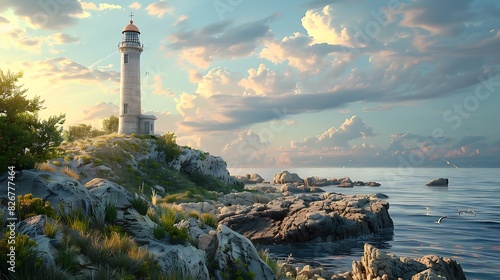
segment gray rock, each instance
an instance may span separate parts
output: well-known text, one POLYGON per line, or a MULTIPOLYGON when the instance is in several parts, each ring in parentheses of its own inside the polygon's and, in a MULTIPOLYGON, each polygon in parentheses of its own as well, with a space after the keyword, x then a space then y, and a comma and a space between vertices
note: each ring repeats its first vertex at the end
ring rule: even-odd
POLYGON ((272 200, 263 207, 251 209, 247 212, 239 213, 235 212, 219 217, 220 223, 225 225, 254 241, 270 244, 274 243, 301 242, 310 240, 333 241, 359 237, 393 229, 393 222, 388 213, 389 204, 375 197, 367 195, 345 196, 333 193, 319 195, 303 194, 296 196, 283 197, 272 200))
POLYGON ((245 184, 254 184, 263 183, 264 181, 264 180, 259 174, 253 173, 254 174, 239 175, 235 176, 235 178, 245 184))
MULTIPOLYGON (((24 170, 16 173, 16 195, 32 194, 36 198, 40 198, 45 201, 49 201, 51 205, 56 209, 60 206, 66 209, 73 208, 81 208, 85 214, 92 214, 92 201, 96 199, 93 194, 88 191, 81 183, 66 175, 58 172, 51 172, 35 170, 24 170)), ((0 197, 7 197, 7 188, 0 188, 0 197)), ((0 177, 0 185, 7 186, 7 177, 0 177)))
POLYGON ((433 255, 412 259, 404 257, 399 258, 381 251, 369 244, 364 244, 364 253, 360 261, 354 261, 352 265, 352 271, 350 274, 353 280, 361 280, 372 279, 376 280, 389 279, 393 279, 432 280, 437 279, 460 280, 466 280, 465 276, 461 267, 457 262, 448 258, 444 258, 433 255))
POLYGON ((273 182, 271 183, 276 184, 282 184, 291 183, 304 184, 304 180, 301 178, 295 173, 291 173, 285 170, 286 171, 283 171, 274 175, 273 182))
POLYGON ((437 178, 439 179, 435 179, 427 183, 426 186, 448 186, 449 180, 446 178, 437 178))
POLYGON ((223 271, 229 269, 234 268, 236 264, 240 264, 239 267, 243 273, 250 272, 254 273, 254 279, 276 279, 270 267, 260 258, 256 249, 248 239, 223 225, 219 225, 216 233, 206 251, 208 259, 213 261, 216 267, 215 272, 216 279, 224 279, 223 275, 223 271))

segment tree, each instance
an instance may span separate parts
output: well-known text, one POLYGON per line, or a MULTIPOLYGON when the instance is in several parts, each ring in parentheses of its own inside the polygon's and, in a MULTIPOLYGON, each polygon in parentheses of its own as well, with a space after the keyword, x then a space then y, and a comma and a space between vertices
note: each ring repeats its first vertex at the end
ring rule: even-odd
POLYGON ((63 136, 65 140, 70 142, 81 139, 92 138, 99 136, 104 134, 104 132, 96 129, 91 126, 92 125, 82 124, 78 124, 80 125, 69 126, 68 130, 63 131, 63 136))
POLYGON ((182 152, 180 148, 177 144, 176 141, 176 137, 175 133, 173 133, 167 132, 166 134, 158 138, 156 142, 157 142, 157 147, 159 151, 163 152, 166 162, 169 162, 173 160, 178 157, 181 153, 182 152))
POLYGON ((45 120, 38 119, 38 112, 43 109, 43 102, 37 95, 32 99, 27 98, 26 93, 28 89, 22 89, 22 85, 18 85, 18 81, 23 76, 22 72, 16 73, 9 72, 5 73, 0 69, 0 172, 5 171, 7 167, 13 165, 20 169, 29 168, 33 168, 36 162, 41 162, 54 157, 57 155, 57 147, 62 143, 62 126, 65 120, 65 115, 52 116, 45 120))
POLYGON ((108 118, 109 119, 104 119, 103 122, 102 127, 103 125, 103 131, 107 134, 117 133, 118 131, 119 122, 119 118, 116 116, 113 115, 108 118))

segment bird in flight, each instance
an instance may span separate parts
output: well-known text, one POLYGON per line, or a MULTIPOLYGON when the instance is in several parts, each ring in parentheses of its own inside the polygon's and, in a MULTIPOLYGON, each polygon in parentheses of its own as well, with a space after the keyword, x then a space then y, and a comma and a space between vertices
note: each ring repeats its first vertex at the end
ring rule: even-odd
POLYGON ((445 159, 444 161, 449 165, 453 166, 458 169, 460 169, 457 165, 445 159))
POLYGON ((476 212, 472 209, 469 209, 465 210, 458 210, 458 214, 460 215, 462 214, 471 213, 475 216, 476 216, 476 212))
POLYGON ((443 216, 441 217, 434 223, 439 224, 440 224, 443 219, 447 218, 447 216, 443 216))

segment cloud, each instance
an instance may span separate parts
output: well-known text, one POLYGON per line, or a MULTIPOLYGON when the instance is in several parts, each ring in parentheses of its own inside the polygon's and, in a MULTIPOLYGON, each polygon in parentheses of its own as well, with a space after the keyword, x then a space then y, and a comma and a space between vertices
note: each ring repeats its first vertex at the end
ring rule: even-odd
POLYGON ((119 82, 120 74, 114 71, 104 71, 97 69, 90 69, 66 57, 60 57, 43 60, 26 62, 22 63, 23 67, 31 69, 30 74, 33 77, 40 79, 44 79, 48 80, 52 83, 57 83, 63 80, 73 80, 85 83, 100 83, 106 81, 119 82))
POLYGON ((222 21, 214 23, 204 27, 188 31, 182 30, 172 34, 167 41, 171 42, 167 47, 173 50, 180 52, 181 57, 181 61, 185 61, 199 68, 208 68, 213 60, 219 58, 232 58, 243 57, 251 54, 257 47, 262 40, 270 35, 270 28, 265 19, 253 22, 247 23, 235 26, 229 21, 222 21))
POLYGON ((79 39, 78 38, 67 34, 61 33, 54 33, 48 37, 49 44, 53 45, 54 44, 61 44, 74 43, 78 43, 79 41, 79 39))
POLYGON ((244 88, 239 85, 239 82, 242 78, 241 74, 237 73, 231 72, 225 68, 218 67, 212 69, 198 81, 198 87, 196 91, 198 93, 202 96, 209 97, 213 95, 222 94, 240 94, 244 92, 244 88))
POLYGON ((247 164, 253 162, 258 162, 263 160, 266 156, 265 149, 269 146, 270 142, 262 140, 260 136, 251 130, 237 132, 237 138, 231 141, 224 146, 221 152, 227 160, 231 160, 232 164, 239 163, 243 163, 247 164))
POLYGON ((403 19, 400 25, 415 28, 420 28, 429 32, 435 35, 439 35, 456 36, 463 32, 466 28, 465 23, 473 20, 475 16, 471 9, 472 0, 464 0, 460 1, 448 0, 443 0, 438 2, 430 0, 418 0, 402 5, 403 19))
POLYGON ((257 69, 252 68, 248 70, 248 77, 244 78, 240 80, 239 85, 245 88, 247 92, 250 92, 257 95, 261 95, 284 94, 294 92, 296 85, 295 80, 293 75, 289 73, 285 73, 285 76, 282 76, 278 73, 267 68, 265 64, 260 64, 257 69))
POLYGON ((131 3, 128 7, 132 9, 139 10, 142 6, 141 4, 137 2, 132 2, 134 3, 131 3))
POLYGON ((100 11, 107 10, 122 9, 122 6, 118 5, 111 4, 105 3, 99 3, 99 5, 94 4, 96 3, 90 2, 81 2, 81 5, 84 10, 93 10, 100 11))
POLYGON ((326 5, 322 10, 318 11, 312 10, 308 10, 305 15, 302 19, 302 25, 306 30, 308 35, 312 37, 316 43, 327 43, 333 45, 350 45, 350 41, 349 37, 347 33, 347 28, 336 24, 334 24, 334 11, 331 5, 326 5))
POLYGON ((163 0, 159 1, 151 4, 146 7, 147 12, 150 16, 151 15, 157 16, 157 18, 161 18, 162 17, 166 14, 172 14, 174 10, 172 6, 167 2, 163 0))
POLYGON ((108 118, 113 115, 118 116, 119 112, 119 109, 117 105, 113 103, 109 102, 103 102, 95 104, 95 105, 84 108, 82 112, 83 114, 83 118, 82 116, 81 122, 85 122, 95 120, 101 120, 107 118, 108 118))
POLYGON ((5 10, 9 8, 13 10, 14 14, 26 20, 33 26, 37 28, 53 30, 59 30, 76 23, 79 16, 84 14, 81 4, 78 0, 56 1, 46 1, 28 0, 24 1, 10 0, 5 0, 0 2, 0 10, 5 10))
POLYGON ((156 75, 156 76, 153 77, 154 84, 153 85, 153 89, 152 93, 156 95, 174 96, 174 92, 170 89, 166 88, 163 87, 161 76, 156 75))
POLYGON ((181 17, 180 15, 174 24, 174 26, 178 26, 184 23, 185 23, 188 18, 188 16, 186 15, 181 15, 181 17))
POLYGON ((220 131, 238 129, 244 128, 256 123, 260 123, 278 119, 282 119, 291 116, 311 112, 316 112, 341 107, 356 100, 362 100, 381 93, 372 90, 368 91, 364 90, 357 90, 348 89, 332 92, 312 93, 304 94, 265 96, 238 96, 221 94, 203 98, 199 96, 198 104, 192 113, 199 117, 186 120, 181 124, 195 131, 220 131))
POLYGON ((0 23, 10 23, 10 21, 4 17, 0 16, 0 23))
POLYGON ((359 138, 364 138, 374 136, 373 128, 368 126, 362 119, 354 115, 350 118, 346 119, 342 125, 338 128, 332 127, 327 130, 320 135, 306 138, 302 141, 291 141, 291 148, 302 148, 315 149, 328 150, 340 148, 350 148, 349 141, 359 138))

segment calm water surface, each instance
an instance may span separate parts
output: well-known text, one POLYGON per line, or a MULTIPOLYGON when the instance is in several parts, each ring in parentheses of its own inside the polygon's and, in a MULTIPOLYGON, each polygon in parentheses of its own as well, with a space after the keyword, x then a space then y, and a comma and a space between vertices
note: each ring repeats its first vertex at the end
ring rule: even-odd
MULTIPOLYGON (((389 196, 387 200, 390 205, 389 213, 395 224, 393 235, 377 236, 364 240, 350 241, 345 244, 323 243, 290 244, 269 247, 272 256, 281 258, 292 254, 293 262, 303 265, 307 264, 324 267, 336 272, 350 271, 353 260, 359 260, 363 252, 363 242, 369 242, 387 252, 398 256, 419 257, 430 254, 453 258, 461 264, 468 279, 500 279, 500 169, 476 168, 465 168, 457 169, 451 168, 422 168, 408 169, 386 168, 313 168, 289 169, 303 178, 311 176, 338 178, 348 176, 354 181, 376 181, 383 185, 378 188, 363 187, 339 188, 332 186, 322 188, 328 192, 337 192, 345 194, 362 194, 383 193, 389 196), (439 177, 448 178, 450 182, 448 187, 426 187, 425 184, 431 180, 439 177), (459 215, 457 209, 464 210, 473 209, 477 215, 459 215), (449 217, 440 224, 436 224, 437 219, 445 215, 449 217)), ((258 173, 268 181, 272 181, 273 175, 282 170, 276 169, 232 169, 230 174, 239 175, 250 173, 258 173)))

